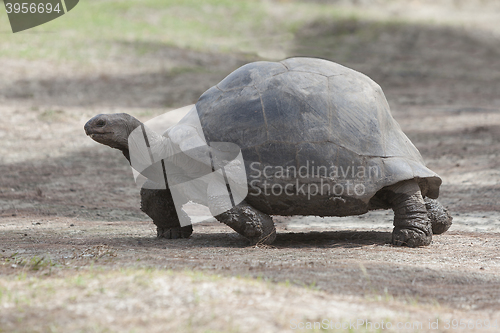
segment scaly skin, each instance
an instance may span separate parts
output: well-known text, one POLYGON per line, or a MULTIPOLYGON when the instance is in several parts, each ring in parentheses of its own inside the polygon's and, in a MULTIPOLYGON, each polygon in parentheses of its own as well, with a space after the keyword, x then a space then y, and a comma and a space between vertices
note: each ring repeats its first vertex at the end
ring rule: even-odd
POLYGON ((392 238, 392 244, 399 246, 405 245, 411 247, 428 246, 432 240, 432 228, 424 200, 421 194, 419 186, 415 180, 410 180, 397 183, 387 188, 386 197, 391 206, 394 211, 394 228, 392 238))
POLYGON ((432 227, 432 231, 434 235, 441 234, 447 231, 451 227, 453 218, 449 213, 447 209, 439 202, 436 199, 424 198, 425 204, 428 214, 428 216, 431 221, 432 227))
MULTIPOLYGON (((192 234, 193 230, 192 225, 181 227, 172 196, 169 189, 149 189, 145 187, 141 188, 141 210, 149 216, 157 227, 157 237, 170 239, 187 238, 192 234)), ((180 212, 186 216, 187 219, 187 214, 183 211, 180 212)))
POLYGON ((223 213, 216 216, 215 217, 218 221, 225 224, 249 240, 253 244, 271 244, 276 239, 276 230, 273 222, 270 216, 259 211, 244 201, 231 209, 223 213))

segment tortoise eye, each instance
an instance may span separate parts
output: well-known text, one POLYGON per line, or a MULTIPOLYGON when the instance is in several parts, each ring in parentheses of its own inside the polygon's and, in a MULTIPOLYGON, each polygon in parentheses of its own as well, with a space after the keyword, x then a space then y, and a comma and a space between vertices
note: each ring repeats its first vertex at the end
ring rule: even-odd
POLYGON ((100 119, 96 122, 96 126, 101 127, 105 126, 106 122, 102 119, 100 119))

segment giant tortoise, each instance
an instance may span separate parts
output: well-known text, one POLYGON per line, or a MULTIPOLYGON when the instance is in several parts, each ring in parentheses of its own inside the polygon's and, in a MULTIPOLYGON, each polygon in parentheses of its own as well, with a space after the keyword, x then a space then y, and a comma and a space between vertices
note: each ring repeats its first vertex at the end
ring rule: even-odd
MULTIPOLYGON (((432 234, 444 233, 450 226, 452 219, 447 210, 437 201, 441 179, 437 174, 427 168, 420 154, 391 115, 390 109, 380 86, 364 74, 327 60, 312 58, 291 58, 278 62, 259 61, 242 66, 204 93, 190 112, 177 124, 165 131, 162 138, 170 148, 186 151, 187 143, 193 141, 233 143, 240 147, 247 176, 248 194, 245 200, 226 211, 217 213, 215 217, 254 243, 272 243, 277 235, 270 215, 286 215, 346 216, 363 214, 371 210, 392 208, 394 212, 393 244, 413 247, 431 244, 432 234), (197 122, 201 124, 201 130, 192 125, 197 122)), ((192 225, 181 226, 168 186, 161 189, 141 188, 141 209, 152 218, 157 227, 158 237, 173 238, 188 238, 192 232, 192 225)), ((98 114, 85 124, 86 134, 99 143, 121 150, 130 162, 128 137, 133 130, 144 125, 132 116, 121 114, 98 114)))

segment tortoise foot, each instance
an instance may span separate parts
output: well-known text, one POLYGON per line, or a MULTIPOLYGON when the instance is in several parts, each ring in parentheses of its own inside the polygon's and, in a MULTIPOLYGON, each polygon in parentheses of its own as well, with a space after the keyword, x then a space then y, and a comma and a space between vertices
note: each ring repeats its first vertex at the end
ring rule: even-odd
POLYGON ((451 227, 453 218, 448 211, 441 203, 436 200, 428 198, 424 198, 425 204, 432 227, 432 234, 441 234, 447 231, 451 227))
POLYGON ((157 237, 159 238, 174 239, 189 238, 193 231, 192 225, 187 225, 189 226, 179 227, 173 227, 169 228, 161 227, 157 227, 157 237))
POLYGON ((392 244, 398 246, 418 247, 422 246, 426 246, 430 244, 432 240, 432 234, 423 231, 415 228, 410 229, 408 228, 395 227, 392 234, 392 244))
POLYGON ((240 234, 249 240, 252 245, 259 244, 271 244, 276 239, 276 230, 271 216, 263 213, 243 201, 240 204, 225 212, 216 216, 219 221, 227 225, 240 234))
POLYGON ((263 216, 264 219, 256 220, 258 221, 253 220, 246 222, 246 226, 245 231, 241 234, 248 239, 252 245, 261 244, 272 244, 276 237, 276 229, 273 222, 271 217, 267 216, 263 216))

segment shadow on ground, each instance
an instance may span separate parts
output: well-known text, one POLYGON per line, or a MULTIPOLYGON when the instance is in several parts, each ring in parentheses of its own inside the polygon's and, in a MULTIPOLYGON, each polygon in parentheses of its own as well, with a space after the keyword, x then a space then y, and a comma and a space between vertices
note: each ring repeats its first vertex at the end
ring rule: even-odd
POLYGON ((135 184, 130 166, 120 152, 104 147, 97 146, 91 148, 81 149, 62 157, 33 160, 17 163, 0 165, 0 216, 12 216, 26 214, 33 214, 43 216, 62 216, 114 221, 119 220, 149 219, 139 209, 139 189, 135 184))

